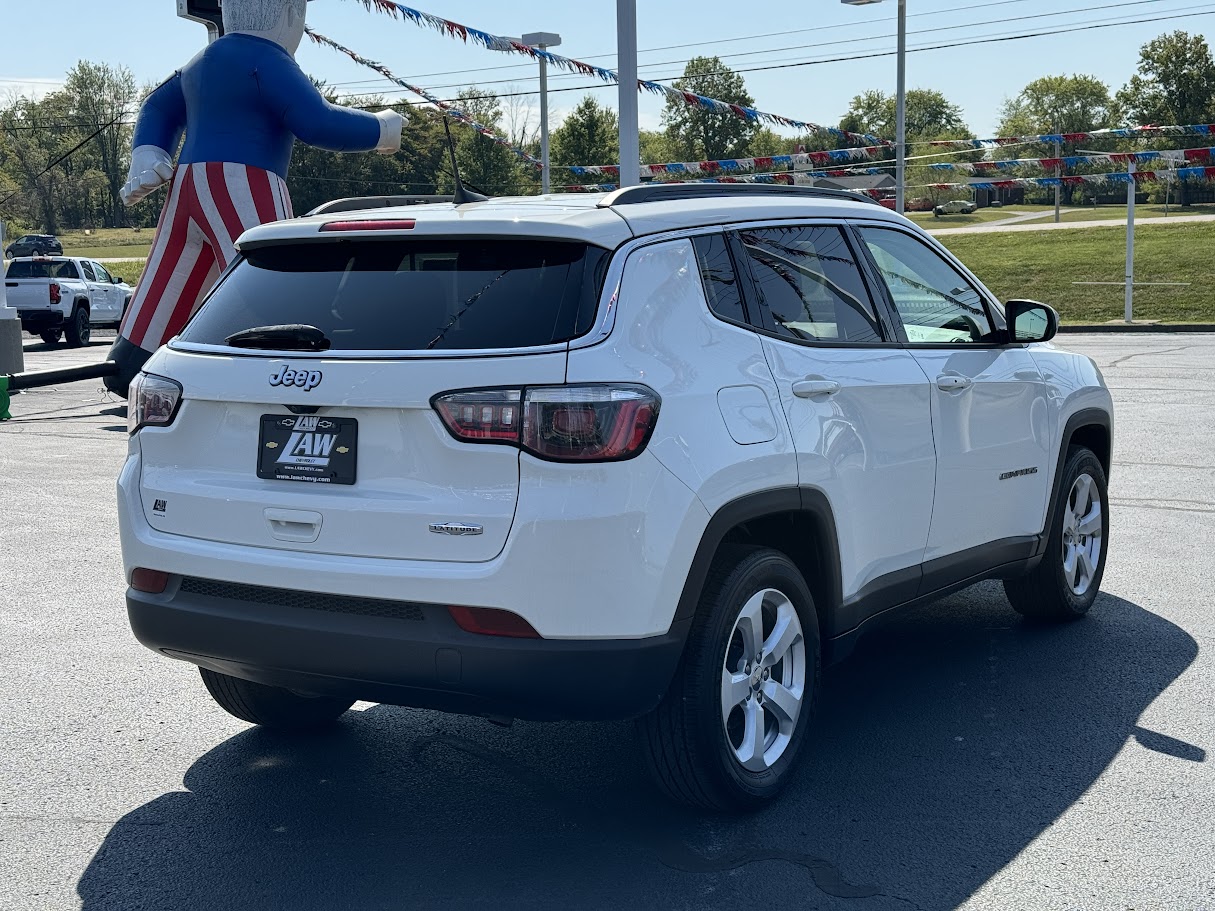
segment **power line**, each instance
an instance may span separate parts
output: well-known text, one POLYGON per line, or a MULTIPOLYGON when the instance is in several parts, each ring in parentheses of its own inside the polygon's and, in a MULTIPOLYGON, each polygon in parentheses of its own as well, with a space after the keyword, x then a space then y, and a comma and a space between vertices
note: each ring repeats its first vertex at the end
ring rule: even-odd
MULTIPOLYGON (((908 54, 1014 41, 1094 30, 1174 20, 1215 13, 1215 9, 1187 8, 1191 10, 1173 15, 1142 18, 1118 22, 1098 22, 1016 34, 999 34, 954 42, 921 46, 907 49, 908 54)), ((829 57, 734 69, 729 69, 730 73, 744 73, 796 68, 842 62, 852 62, 893 56, 897 54, 896 49, 851 55, 829 57)), ((619 90, 615 84, 595 82, 582 85, 548 89, 550 94, 573 91, 619 90)), ((445 99, 449 101, 469 101, 534 96, 534 91, 467 96, 461 99, 445 99)), ((684 78, 683 73, 669 76, 649 78, 653 82, 669 82, 684 78)), ((704 76, 725 74, 718 72, 698 75, 704 76)), ((383 94, 394 94, 390 91, 383 94)))
MULTIPOLYGON (((909 31, 909 36, 980 28, 984 26, 1006 23, 1035 20, 1129 7, 1159 4, 1168 0, 1122 0, 1124 1, 1009 18, 1002 18, 909 31)), ((723 61, 765 54, 776 54, 800 50, 864 43, 894 38, 890 33, 806 44, 746 51, 718 56, 723 61)), ((685 65, 691 61, 685 59, 643 63, 641 68, 677 65, 685 65)), ((481 83, 485 85, 509 84, 518 81, 514 79, 498 79, 481 83)), ((580 74, 568 73, 550 75, 550 79, 579 78, 580 74)), ((429 87, 435 90, 459 87, 460 84, 449 83, 429 87)), ((1182 7, 1168 11, 1173 12, 1188 10, 1193 7, 1182 7)), ((1091 22, 1102 20, 1087 20, 1091 22)))
MULTIPOLYGON (((857 27, 866 24, 862 19, 850 22, 788 30, 784 31, 701 41, 643 49, 639 53, 653 53, 659 51, 733 43, 772 37, 785 37, 789 35, 810 32, 822 32, 857 27)), ((959 12, 967 13, 979 9, 1029 2, 1029 0, 994 0, 990 2, 909 14, 908 19, 924 18, 959 12)), ((407 78, 422 79, 448 75, 458 75, 512 69, 534 69, 534 63, 519 63, 415 75, 407 78)), ((614 52, 585 56, 582 60, 612 59, 618 56, 614 52)), ((336 87, 367 84, 378 80, 357 80, 331 84, 336 87)), ((891 17, 879 21, 894 22, 895 18, 891 17)), ((642 63, 642 67, 660 64, 642 63)))

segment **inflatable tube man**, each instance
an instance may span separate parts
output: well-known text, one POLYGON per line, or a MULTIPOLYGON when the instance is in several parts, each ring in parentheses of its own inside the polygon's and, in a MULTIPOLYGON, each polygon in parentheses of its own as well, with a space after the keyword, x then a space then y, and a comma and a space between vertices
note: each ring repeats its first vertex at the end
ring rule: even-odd
POLYGON ((162 185, 172 183, 147 265, 109 356, 120 365, 120 374, 106 379, 106 386, 121 396, 152 352, 179 332, 234 254, 234 242, 243 231, 260 224, 293 216, 285 180, 295 139, 331 151, 375 151, 389 155, 400 149, 403 118, 394 111, 371 113, 330 105, 301 70, 293 57, 304 35, 307 0, 224 0, 222 10, 225 33, 147 97, 135 127, 130 179, 123 189, 124 202, 131 206, 162 185), (175 170, 171 162, 184 130, 185 141, 175 170))

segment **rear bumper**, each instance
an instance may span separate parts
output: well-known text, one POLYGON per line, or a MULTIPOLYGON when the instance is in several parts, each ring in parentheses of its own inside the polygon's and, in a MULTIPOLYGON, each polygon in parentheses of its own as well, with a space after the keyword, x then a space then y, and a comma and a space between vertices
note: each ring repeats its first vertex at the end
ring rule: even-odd
POLYGON ((150 595, 128 590, 127 609, 132 629, 141 643, 155 651, 230 675, 296 691, 453 712, 541 720, 605 720, 634 718, 653 709, 665 694, 678 663, 689 624, 678 623, 662 636, 631 640, 509 639, 471 634, 459 629, 444 607, 382 601, 383 609, 351 599, 322 600, 328 596, 302 596, 313 606, 297 606, 290 597, 248 599, 226 595, 240 593, 240 587, 219 588, 220 595, 199 593, 205 584, 184 592, 178 577, 164 595, 150 595))
POLYGON ((38 332, 48 329, 62 327, 67 318, 57 310, 19 310, 18 315, 24 331, 31 332, 38 332))

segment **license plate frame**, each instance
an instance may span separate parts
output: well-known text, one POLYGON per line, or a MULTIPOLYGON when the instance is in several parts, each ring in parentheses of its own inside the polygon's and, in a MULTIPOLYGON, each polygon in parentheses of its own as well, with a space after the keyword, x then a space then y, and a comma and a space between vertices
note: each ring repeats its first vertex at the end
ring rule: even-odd
POLYGON ((259 423, 259 440, 256 475, 263 480, 297 482, 351 486, 357 482, 358 423, 355 418, 309 415, 262 414, 259 423))

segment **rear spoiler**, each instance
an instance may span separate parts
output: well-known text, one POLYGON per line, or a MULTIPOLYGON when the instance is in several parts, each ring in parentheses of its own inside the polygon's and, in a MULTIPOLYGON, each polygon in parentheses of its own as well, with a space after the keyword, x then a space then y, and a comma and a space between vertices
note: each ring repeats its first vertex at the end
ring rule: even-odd
POLYGON ((338 199, 321 205, 309 212, 307 216, 321 215, 387 208, 440 203, 454 203, 454 197, 450 195, 412 195, 408 196, 375 196, 338 199))

